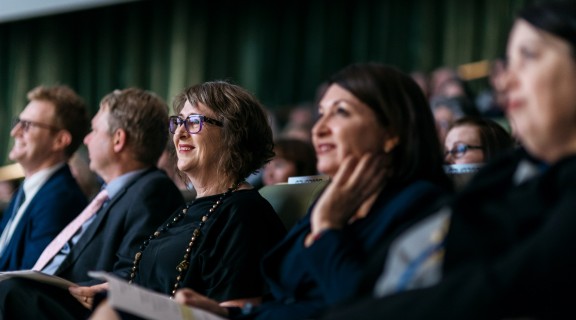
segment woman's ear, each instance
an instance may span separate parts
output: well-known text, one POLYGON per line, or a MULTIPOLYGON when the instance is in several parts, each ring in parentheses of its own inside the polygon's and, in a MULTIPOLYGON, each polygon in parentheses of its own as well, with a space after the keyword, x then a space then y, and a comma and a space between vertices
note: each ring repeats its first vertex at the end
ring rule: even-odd
POLYGON ((395 135, 385 139, 383 147, 384 153, 388 154, 389 153, 397 146, 399 141, 399 137, 395 135))

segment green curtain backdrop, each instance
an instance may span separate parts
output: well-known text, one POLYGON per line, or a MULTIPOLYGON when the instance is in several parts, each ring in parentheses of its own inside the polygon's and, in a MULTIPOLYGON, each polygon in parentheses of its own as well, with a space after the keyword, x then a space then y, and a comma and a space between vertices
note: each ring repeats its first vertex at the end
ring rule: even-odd
POLYGON ((352 62, 377 61, 394 65, 407 72, 418 70, 428 72, 439 66, 452 66, 485 59, 492 59, 503 54, 506 38, 515 13, 524 5, 539 1, 521 0, 449 0, 437 1, 423 0, 357 1, 343 0, 275 1, 231 1, 148 0, 113 6, 0 24, 0 165, 10 163, 7 154, 12 144, 9 134, 12 120, 26 104, 26 92, 37 85, 66 84, 78 91, 90 105, 92 115, 96 112, 100 98, 114 89, 135 86, 154 91, 170 102, 175 94, 190 85, 207 80, 228 79, 253 91, 269 109, 275 110, 313 99, 317 86, 331 73, 352 62))

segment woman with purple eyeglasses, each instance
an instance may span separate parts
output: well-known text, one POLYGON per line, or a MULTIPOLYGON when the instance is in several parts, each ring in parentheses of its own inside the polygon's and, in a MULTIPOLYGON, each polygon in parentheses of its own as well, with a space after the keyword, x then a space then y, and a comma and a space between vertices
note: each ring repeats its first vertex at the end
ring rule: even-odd
MULTIPOLYGON (((185 183, 193 185, 197 194, 196 198, 178 210, 152 234, 142 242, 138 251, 131 257, 125 257, 132 267, 132 271, 126 280, 171 297, 181 288, 191 288, 216 301, 223 307, 243 307, 247 304, 258 304, 268 291, 260 270, 260 261, 264 254, 286 235, 286 229, 270 204, 244 179, 267 163, 274 156, 272 132, 264 109, 255 96, 239 86, 223 81, 212 81, 189 87, 177 96, 174 101, 175 115, 169 118, 169 129, 172 136, 177 158, 177 166, 185 183)), ((121 318, 130 319, 136 317, 119 311, 121 318)), ((83 287, 82 290, 91 291, 92 287, 83 287)), ((77 294, 88 295, 77 290, 77 294)), ((96 300, 101 300, 101 293, 96 300)))

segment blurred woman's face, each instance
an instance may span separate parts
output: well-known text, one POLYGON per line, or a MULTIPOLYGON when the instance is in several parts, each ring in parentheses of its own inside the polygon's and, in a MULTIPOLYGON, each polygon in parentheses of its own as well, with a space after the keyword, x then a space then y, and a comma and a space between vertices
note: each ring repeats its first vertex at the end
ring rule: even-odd
POLYGON ((523 20, 517 20, 511 32, 507 50, 508 60, 508 68, 504 76, 503 85, 507 95, 506 111, 515 135, 526 149, 535 156, 550 163, 555 162, 567 155, 576 153, 576 62, 569 44, 565 41, 546 32, 541 31, 523 20))
POLYGON ((286 159, 282 157, 276 156, 265 166, 262 179, 264 185, 271 185, 279 183, 286 183, 289 177, 296 176, 297 172, 296 163, 292 161, 286 159))
POLYGON ((478 128, 471 125, 462 125, 451 128, 446 137, 444 145, 447 152, 445 159, 445 162, 451 164, 469 164, 484 163, 484 152, 482 148, 481 140, 479 136, 478 128))
POLYGON ((317 156, 317 167, 318 171, 333 177, 346 156, 351 155, 358 157, 366 153, 381 153, 388 138, 385 130, 378 121, 372 109, 359 100, 347 90, 333 83, 327 90, 319 104, 319 118, 312 130, 312 138, 317 156))

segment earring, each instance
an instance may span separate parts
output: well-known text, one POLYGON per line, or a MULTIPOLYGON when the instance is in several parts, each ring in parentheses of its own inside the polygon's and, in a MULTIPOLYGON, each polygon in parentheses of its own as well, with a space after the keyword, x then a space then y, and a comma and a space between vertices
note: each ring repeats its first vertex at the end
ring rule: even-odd
POLYGON ((395 148, 398 143, 398 137, 394 137, 394 138, 389 139, 385 142, 384 149, 384 153, 388 154, 389 153, 395 148))

